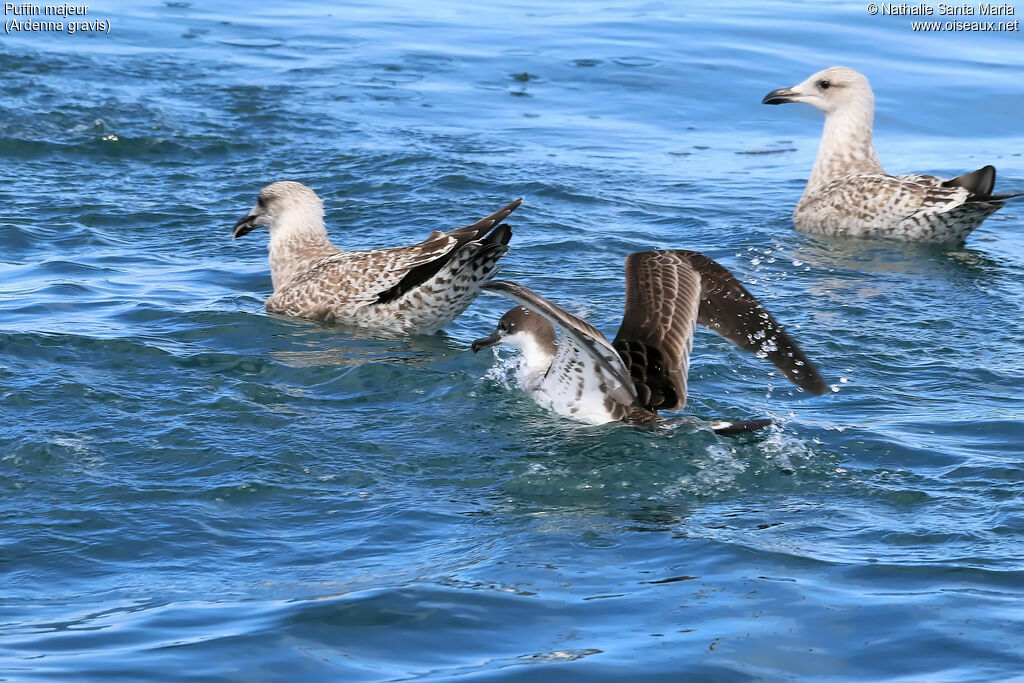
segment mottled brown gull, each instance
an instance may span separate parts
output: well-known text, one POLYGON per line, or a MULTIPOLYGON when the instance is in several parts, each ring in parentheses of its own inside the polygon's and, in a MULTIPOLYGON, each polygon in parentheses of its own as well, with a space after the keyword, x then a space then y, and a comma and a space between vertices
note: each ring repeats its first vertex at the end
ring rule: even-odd
POLYGON ((409 246, 352 251, 340 249, 330 242, 324 222, 323 202, 311 189, 297 182, 281 180, 263 188, 253 209, 236 223, 233 234, 236 239, 259 226, 269 227, 269 259, 274 293, 265 301, 268 312, 400 333, 429 333, 441 329, 462 313, 479 293, 481 285, 495 275, 500 257, 507 252, 511 229, 501 222, 521 204, 522 198, 471 225, 447 232, 434 231, 423 241, 409 246))
POLYGON ((1003 200, 1019 194, 993 194, 996 170, 990 165, 949 180, 925 174, 886 175, 877 157, 873 144, 874 95, 867 78, 854 70, 843 67, 833 67, 814 74, 796 86, 774 90, 763 98, 763 104, 806 102, 825 112, 825 124, 816 160, 805 190, 793 213, 796 230, 813 233, 940 243, 958 245, 990 215, 1003 206, 1003 200))
MULTIPOLYGON (((612 343, 592 325, 518 283, 496 280, 482 286, 521 304, 504 314, 493 333, 472 343, 473 351, 500 344, 512 346, 523 352, 517 380, 534 399, 558 413, 593 425, 617 421, 645 425, 661 421, 658 410, 681 410, 686 404, 688 364, 697 321, 742 348, 770 361, 794 384, 817 396, 830 390, 816 369, 766 309, 726 268, 698 252, 682 250, 635 252, 626 259, 626 301, 624 319, 612 343)), ((747 431, 769 425, 769 420, 751 420, 732 423, 710 423, 720 433, 747 431)))

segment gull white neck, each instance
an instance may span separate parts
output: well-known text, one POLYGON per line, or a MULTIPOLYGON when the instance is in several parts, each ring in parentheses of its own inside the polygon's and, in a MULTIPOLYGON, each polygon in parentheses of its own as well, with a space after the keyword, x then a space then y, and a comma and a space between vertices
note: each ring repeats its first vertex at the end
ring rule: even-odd
POLYGON ((809 191, 839 177, 855 174, 880 174, 884 171, 877 157, 873 144, 873 99, 826 114, 822 137, 814 167, 807 185, 809 191))
POLYGON ((339 251, 329 240, 322 217, 307 216, 302 218, 292 217, 275 225, 270 231, 268 247, 272 281, 275 290, 288 282, 299 273, 309 268, 318 260, 339 251))

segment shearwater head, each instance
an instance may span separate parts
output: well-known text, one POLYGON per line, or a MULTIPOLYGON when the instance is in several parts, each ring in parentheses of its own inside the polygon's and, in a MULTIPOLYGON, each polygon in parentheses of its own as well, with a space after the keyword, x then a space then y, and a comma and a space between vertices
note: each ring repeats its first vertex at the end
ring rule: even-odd
POLYGON ((557 349, 557 337, 554 325, 544 317, 522 306, 517 306, 504 314, 500 319, 494 331, 486 337, 480 338, 472 342, 471 350, 475 353, 482 349, 499 345, 506 345, 520 350, 529 369, 534 372, 546 372, 557 349))
POLYGON ((237 221, 233 230, 233 237, 237 238, 250 232, 256 227, 263 226, 269 229, 272 241, 294 235, 309 234, 326 237, 323 203, 314 191, 299 182, 291 181, 278 181, 263 188, 260 192, 256 203, 252 210, 237 221))
POLYGON ((814 168, 808 182, 809 189, 839 177, 853 174, 884 173, 873 146, 874 95, 867 77, 849 68, 837 66, 817 72, 798 85, 772 91, 763 98, 762 104, 779 104, 795 102, 808 103, 825 113, 826 117, 822 138, 814 168))

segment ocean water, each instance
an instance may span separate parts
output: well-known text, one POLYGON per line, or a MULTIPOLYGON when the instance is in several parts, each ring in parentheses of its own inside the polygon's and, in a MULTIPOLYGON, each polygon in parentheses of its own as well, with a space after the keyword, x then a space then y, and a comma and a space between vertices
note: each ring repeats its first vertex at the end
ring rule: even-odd
POLYGON ((992 162, 1002 191, 1024 190, 1021 32, 913 32, 908 17, 869 15, 862 3, 748 2, 252 3, 246 2, 90 2, 86 19, 109 21, 110 33, 0 35, 0 395, 0 680, 740 680, 761 679, 998 680, 1024 675, 1024 203, 1009 203, 957 249, 812 237, 793 232, 790 215, 814 160, 822 117, 807 106, 762 107, 762 95, 836 63, 866 72, 877 97, 876 142, 886 169, 955 175, 992 162), (470 340, 488 333, 508 303, 485 295, 442 334, 398 339, 265 314, 261 303, 271 290, 263 230, 232 242, 230 229, 264 184, 286 177, 303 181, 322 194, 335 243, 351 248, 401 244, 472 221, 523 195, 502 277, 522 281, 613 334, 621 317, 623 257, 648 247, 699 249, 730 267, 787 327, 837 391, 820 398, 802 395, 765 364, 706 331, 697 332, 687 413, 706 419, 772 416, 779 426, 762 433, 723 439, 696 425, 662 433, 569 423, 535 405, 511 383, 511 352, 470 354, 470 340))

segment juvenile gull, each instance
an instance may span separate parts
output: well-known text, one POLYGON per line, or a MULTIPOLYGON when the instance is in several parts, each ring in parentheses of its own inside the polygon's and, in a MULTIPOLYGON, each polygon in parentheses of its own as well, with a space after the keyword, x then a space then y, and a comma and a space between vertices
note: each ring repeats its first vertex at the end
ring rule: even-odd
POLYGON ((814 74, 798 85, 772 91, 763 98, 762 104, 805 102, 825 112, 825 125, 815 164, 803 195, 793 213, 796 230, 813 233, 959 244, 990 215, 1003 206, 1003 200, 1019 194, 993 194, 995 168, 990 165, 949 180, 924 174, 886 175, 877 157, 872 140, 874 96, 867 78, 856 71, 843 67, 833 67, 814 74))
MULTIPOLYGON (((626 310, 618 333, 612 343, 595 327, 518 283, 495 280, 482 286, 521 304, 503 315, 492 335, 473 341, 472 351, 504 343, 523 352, 517 375, 518 381, 534 399, 563 415, 596 425, 616 421, 645 425, 660 421, 658 410, 681 410, 686 402, 688 363, 697 321, 742 348, 770 361, 794 384, 815 395, 827 393, 828 386, 808 359, 766 309, 726 268, 698 252, 681 250, 635 252, 626 258, 626 310)), ((719 433, 747 431, 771 424, 767 419, 731 423, 711 423, 719 433)))
POLYGON ((323 202, 311 189, 297 182, 281 180, 263 188, 253 209, 235 224, 233 237, 243 236, 258 226, 269 227, 269 259, 274 293, 265 301, 268 312, 400 333, 429 333, 442 328, 463 312, 478 294, 481 284, 495 275, 499 258, 506 253, 512 229, 501 222, 521 204, 521 198, 495 213, 468 226, 447 232, 434 231, 422 242, 402 247, 352 251, 339 249, 330 242, 325 228, 323 202))

